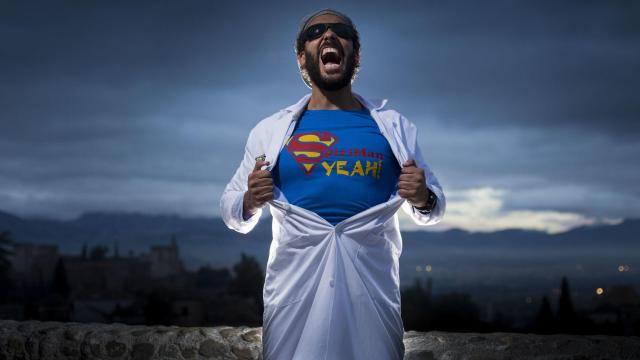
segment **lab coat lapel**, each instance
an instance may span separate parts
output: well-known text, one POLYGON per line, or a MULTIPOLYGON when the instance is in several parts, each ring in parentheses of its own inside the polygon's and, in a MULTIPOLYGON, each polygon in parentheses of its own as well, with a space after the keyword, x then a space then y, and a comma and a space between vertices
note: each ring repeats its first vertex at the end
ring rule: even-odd
POLYGON ((402 136, 400 136, 400 129, 399 119, 393 118, 389 118, 389 115, 383 115, 378 110, 384 107, 388 99, 384 99, 375 104, 353 91, 354 96, 369 109, 371 115, 377 124, 381 132, 390 144, 391 149, 400 165, 400 166, 409 158, 407 145, 402 136))
POLYGON ((294 122, 301 114, 310 100, 311 94, 306 94, 296 103, 282 110, 282 114, 274 129, 269 147, 266 154, 266 160, 270 162, 267 170, 271 171, 275 165, 279 153, 285 141, 291 126, 293 126, 294 122))

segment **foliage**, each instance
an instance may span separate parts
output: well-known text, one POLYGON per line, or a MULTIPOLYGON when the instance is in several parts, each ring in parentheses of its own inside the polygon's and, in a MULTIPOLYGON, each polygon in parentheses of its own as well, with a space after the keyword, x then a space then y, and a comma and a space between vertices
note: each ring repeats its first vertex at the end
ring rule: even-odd
POLYGON ((91 248, 89 258, 92 260, 101 260, 106 258, 106 254, 108 253, 108 247, 106 246, 101 245, 97 245, 91 248))
POLYGON ((11 250, 16 244, 16 242, 12 240, 9 231, 4 231, 0 233, 0 289, 7 289, 11 287, 12 283, 9 274, 11 268, 11 264, 8 257, 15 253, 11 250))

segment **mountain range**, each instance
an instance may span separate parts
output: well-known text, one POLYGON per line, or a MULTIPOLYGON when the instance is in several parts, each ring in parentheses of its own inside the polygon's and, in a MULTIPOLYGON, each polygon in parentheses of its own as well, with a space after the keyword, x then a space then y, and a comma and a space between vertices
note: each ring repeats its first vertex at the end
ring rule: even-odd
MULTIPOLYGON (((154 215, 135 213, 116 213, 96 212, 86 213, 72 220, 61 220, 20 217, 0 210, 0 231, 9 231, 12 239, 21 243, 56 244, 62 254, 79 254, 84 244, 90 247, 100 244, 108 246, 111 254, 116 243, 122 256, 148 251, 151 246, 169 243, 172 235, 176 236, 182 260, 187 268, 193 270, 207 264, 213 267, 229 267, 239 260, 241 252, 255 256, 262 265, 266 265, 271 237, 271 219, 265 216, 250 234, 240 234, 227 228, 221 218, 185 217, 170 215, 154 215)), ((401 258, 401 277, 408 282, 417 270, 416 266, 425 267, 428 263, 434 266, 464 269, 465 274, 480 265, 485 270, 501 265, 506 269, 510 266, 527 267, 560 265, 559 261, 570 261, 572 266, 587 267, 590 262, 606 261, 636 263, 640 257, 640 219, 627 219, 620 224, 577 227, 567 232, 556 234, 526 230, 505 230, 493 232, 472 232, 456 229, 438 232, 432 231, 403 231, 403 250, 401 258)), ((459 276, 459 272, 450 272, 449 276, 459 276)))

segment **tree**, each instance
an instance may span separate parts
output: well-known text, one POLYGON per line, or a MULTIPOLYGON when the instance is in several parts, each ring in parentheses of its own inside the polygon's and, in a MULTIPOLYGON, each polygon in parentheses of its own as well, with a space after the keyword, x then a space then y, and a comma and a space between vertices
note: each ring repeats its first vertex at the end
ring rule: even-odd
POLYGON ((431 294, 430 290, 431 286, 431 278, 429 278, 427 285, 427 289, 423 289, 421 279, 415 277, 413 286, 404 288, 401 293, 401 304, 403 324, 405 329, 423 331, 429 330, 431 325, 430 311, 431 305, 431 294))
POLYGON ((120 257, 119 250, 118 242, 116 241, 114 241, 114 251, 113 258, 118 258, 120 257))
POLYGON ((470 294, 455 291, 449 293, 443 294, 433 298, 431 312, 433 330, 454 331, 460 331, 464 332, 471 331, 478 331, 482 325, 479 319, 480 308, 471 300, 470 294))
POLYGON ((229 285, 232 278, 230 272, 227 268, 213 269, 208 265, 199 268, 196 274, 196 287, 201 288, 225 288, 229 285))
POLYGON ((63 259, 59 258, 57 262, 54 274, 53 282, 52 287, 52 291, 66 298, 69 296, 70 291, 70 287, 68 282, 67 273, 64 264, 63 259))
POLYGON ((545 334, 549 334, 553 331, 554 319, 552 309, 549 301, 547 295, 543 296, 541 306, 536 320, 535 327, 537 332, 545 334))
POLYGON ((559 299, 558 312, 557 318, 558 320, 558 326, 560 331, 568 332, 572 332, 576 330, 575 327, 576 315, 572 301, 567 278, 563 275, 561 282, 561 291, 559 299))
POLYGON ((0 289, 7 289, 12 286, 12 282, 9 276, 10 268, 11 270, 11 264, 9 260, 9 256, 14 254, 14 252, 8 249, 15 247, 16 243, 12 240, 8 231, 4 231, 0 233, 0 289))
POLYGON ((102 260, 106 258, 106 254, 108 253, 108 248, 107 246, 99 245, 95 245, 97 246, 92 247, 90 251, 90 259, 93 260, 102 260))
POLYGON ((256 303, 261 303, 264 283, 264 277, 261 266, 255 257, 241 253, 241 260, 232 267, 235 275, 230 284, 230 291, 235 294, 255 299, 256 303))
POLYGON ((233 305, 226 308, 225 311, 231 312, 236 320, 242 319, 243 323, 254 324, 258 325, 262 322, 264 307, 262 294, 263 296, 264 277, 261 265, 254 257, 242 253, 240 261, 233 266, 234 275, 229 286, 229 292, 231 296, 229 300, 233 301, 233 305))
POLYGON ((167 294, 161 292, 161 291, 157 289, 145 296, 144 315, 146 325, 171 325, 174 319, 175 315, 172 310, 171 302, 167 298, 167 294))

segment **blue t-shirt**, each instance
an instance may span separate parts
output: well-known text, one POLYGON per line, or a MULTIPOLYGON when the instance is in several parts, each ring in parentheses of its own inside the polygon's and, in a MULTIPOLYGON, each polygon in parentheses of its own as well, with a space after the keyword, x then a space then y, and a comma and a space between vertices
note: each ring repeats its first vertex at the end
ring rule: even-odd
POLYGON ((366 108, 360 110, 306 110, 297 122, 294 130, 281 151, 272 173, 274 184, 283 194, 288 202, 314 212, 333 225, 373 206, 387 201, 395 190, 400 172, 400 167, 386 139, 381 133, 376 123, 366 108))

